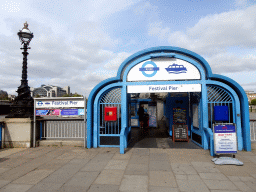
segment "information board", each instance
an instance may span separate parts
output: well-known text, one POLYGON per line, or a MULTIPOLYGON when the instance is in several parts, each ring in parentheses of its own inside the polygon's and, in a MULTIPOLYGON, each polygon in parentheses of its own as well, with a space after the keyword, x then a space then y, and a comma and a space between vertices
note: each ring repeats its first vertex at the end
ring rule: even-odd
POLYGON ((218 154, 226 153, 230 153, 232 154, 237 153, 237 140, 236 129, 235 124, 218 124, 220 125, 215 125, 213 126, 214 128, 213 132, 214 136, 214 143, 215 153, 218 154))
POLYGON ((175 143, 175 140, 182 141, 188 141, 188 126, 183 124, 175 124, 177 125, 173 125, 173 140, 175 143))
POLYGON ((186 109, 182 108, 173 108, 173 124, 186 124, 186 109))

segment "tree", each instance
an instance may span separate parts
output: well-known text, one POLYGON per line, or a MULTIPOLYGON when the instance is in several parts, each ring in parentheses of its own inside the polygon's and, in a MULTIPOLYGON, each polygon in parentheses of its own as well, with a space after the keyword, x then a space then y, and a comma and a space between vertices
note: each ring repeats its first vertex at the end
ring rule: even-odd
POLYGON ((256 105, 256 99, 252 99, 254 100, 251 100, 251 105, 256 105))

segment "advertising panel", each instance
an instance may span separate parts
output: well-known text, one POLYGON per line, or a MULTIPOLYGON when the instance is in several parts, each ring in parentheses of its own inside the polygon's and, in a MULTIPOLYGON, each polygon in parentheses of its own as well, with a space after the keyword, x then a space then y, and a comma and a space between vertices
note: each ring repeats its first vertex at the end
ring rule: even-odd
POLYGON ((78 115, 84 115, 84 109, 78 109, 78 115))
POLYGON ((36 116, 56 116, 60 115, 60 109, 39 109, 41 110, 36 110, 36 116))
POLYGON ((69 116, 78 115, 78 109, 62 109, 61 111, 61 115, 64 116, 69 116))
POLYGON ((221 124, 223 125, 214 125, 214 140, 215 152, 216 154, 227 153, 237 153, 237 140, 236 129, 235 124, 225 124, 227 125, 221 124))

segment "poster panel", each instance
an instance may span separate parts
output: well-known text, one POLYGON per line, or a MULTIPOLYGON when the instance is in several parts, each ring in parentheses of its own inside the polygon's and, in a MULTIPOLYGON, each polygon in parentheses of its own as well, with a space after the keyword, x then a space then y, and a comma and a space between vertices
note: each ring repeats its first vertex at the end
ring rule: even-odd
POLYGON ((78 109, 78 115, 84 115, 84 109, 78 109))
POLYGON ((56 116, 60 115, 60 109, 41 109, 43 110, 39 109, 41 110, 36 110, 36 116, 56 116))
POLYGON ((222 124, 220 125, 214 125, 214 141, 215 153, 218 154, 225 153, 229 153, 234 154, 232 153, 237 153, 237 140, 236 129, 235 124, 222 124))
POLYGON ((78 115, 78 109, 62 109, 61 111, 61 115, 64 116, 69 116, 78 115))

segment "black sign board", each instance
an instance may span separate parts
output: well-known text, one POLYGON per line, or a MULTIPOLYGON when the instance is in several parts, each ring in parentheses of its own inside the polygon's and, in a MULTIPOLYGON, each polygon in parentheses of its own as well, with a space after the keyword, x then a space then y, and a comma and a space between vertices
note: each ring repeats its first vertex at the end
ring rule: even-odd
POLYGON ((173 126, 173 140, 175 143, 175 140, 182 141, 188 141, 188 126, 183 124, 176 124, 174 125, 173 126))

